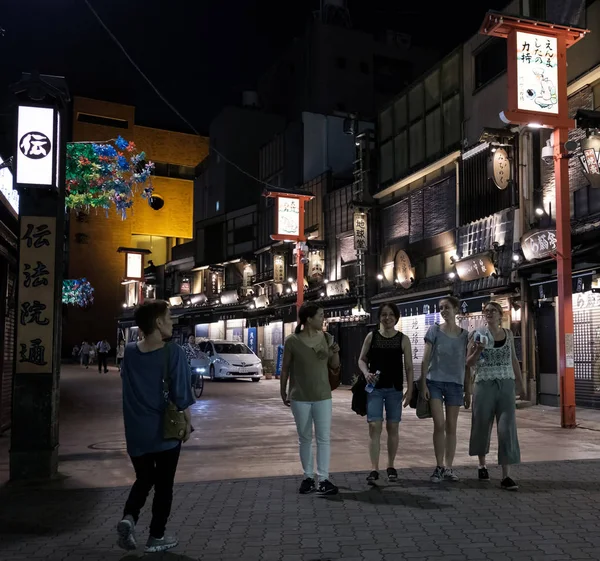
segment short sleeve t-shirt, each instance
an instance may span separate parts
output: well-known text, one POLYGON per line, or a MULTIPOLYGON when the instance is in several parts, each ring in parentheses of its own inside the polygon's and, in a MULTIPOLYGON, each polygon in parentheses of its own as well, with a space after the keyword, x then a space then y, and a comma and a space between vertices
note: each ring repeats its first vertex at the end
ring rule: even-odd
MULTIPOLYGON (((179 444, 178 440, 164 440, 163 435, 163 418, 165 407, 163 392, 163 376, 165 372, 166 346, 150 352, 140 352, 137 343, 131 343, 126 346, 121 372, 123 391, 123 410, 127 448, 128 454, 133 457, 164 451, 174 448, 179 444)), ((169 344, 169 364, 171 380, 170 399, 180 410, 185 410, 195 402, 191 388, 191 372, 183 349, 174 344, 169 344)))
POLYGON ((332 397, 328 371, 328 347, 331 343, 329 334, 324 334, 323 341, 313 349, 306 344, 294 333, 285 340, 285 351, 291 354, 290 373, 290 400, 301 402, 310 402, 328 400, 332 397))
POLYGON ((468 339, 468 332, 463 329, 457 337, 452 337, 444 333, 440 328, 439 324, 435 324, 428 329, 424 340, 432 345, 432 350, 427 379, 432 381, 456 383, 462 386, 464 382, 466 363, 466 354, 468 339))

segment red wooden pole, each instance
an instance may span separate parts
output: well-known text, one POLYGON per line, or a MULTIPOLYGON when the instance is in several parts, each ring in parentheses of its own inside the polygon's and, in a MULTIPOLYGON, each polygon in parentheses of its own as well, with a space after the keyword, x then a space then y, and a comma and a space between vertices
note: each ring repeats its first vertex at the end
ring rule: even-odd
POLYGON ((566 428, 576 428, 575 386, 574 365, 574 332, 572 298, 572 270, 571 247, 570 203, 569 180, 569 166, 564 144, 568 139, 568 128, 556 128, 553 134, 556 200, 557 265, 558 273, 558 341, 561 409, 561 427, 566 428))
POLYGON ((302 261, 301 244, 305 239, 304 235, 305 209, 305 201, 301 198, 299 201, 299 237, 296 244, 297 270, 297 310, 299 310, 303 303, 304 293, 304 265, 302 261))

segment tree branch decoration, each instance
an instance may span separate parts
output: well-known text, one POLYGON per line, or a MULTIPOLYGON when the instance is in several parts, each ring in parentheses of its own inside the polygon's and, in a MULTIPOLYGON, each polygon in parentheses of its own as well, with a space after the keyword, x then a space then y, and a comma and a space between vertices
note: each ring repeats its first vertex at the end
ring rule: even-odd
POLYGON ((134 143, 126 140, 119 136, 116 140, 111 140, 104 143, 81 142, 67 144, 66 165, 66 208, 87 211, 91 208, 104 208, 108 217, 108 209, 114 204, 117 212, 124 220, 127 216, 127 209, 132 207, 135 194, 141 189, 141 197, 148 200, 154 191, 150 179, 154 164, 145 160, 145 152, 138 152, 134 143))
POLYGON ((91 306, 94 301, 94 289, 86 278, 70 280, 72 279, 63 280, 62 295, 62 303, 64 304, 78 306, 84 308, 91 306))

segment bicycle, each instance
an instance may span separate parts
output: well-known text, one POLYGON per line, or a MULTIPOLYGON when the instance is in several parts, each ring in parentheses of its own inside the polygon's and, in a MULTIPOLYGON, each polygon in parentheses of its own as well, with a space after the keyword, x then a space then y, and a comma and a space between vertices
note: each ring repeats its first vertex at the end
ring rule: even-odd
POLYGON ((196 399, 198 399, 202 396, 204 388, 204 378, 201 373, 197 373, 192 376, 192 390, 196 399))

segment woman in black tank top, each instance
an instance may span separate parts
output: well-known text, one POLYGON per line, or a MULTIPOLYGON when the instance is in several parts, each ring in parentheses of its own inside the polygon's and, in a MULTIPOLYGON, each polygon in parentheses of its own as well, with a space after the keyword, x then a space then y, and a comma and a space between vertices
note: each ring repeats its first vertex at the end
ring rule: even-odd
POLYGON ((372 390, 367 396, 367 418, 369 426, 371 471, 366 480, 371 483, 379 479, 380 442, 383 423, 383 411, 385 407, 388 455, 387 475, 390 481, 397 481, 397 472, 394 465, 399 439, 398 431, 402 413, 404 376, 403 369, 406 373, 407 390, 404 396, 404 407, 410 402, 413 386, 413 366, 410 339, 394 328, 400 318, 399 310, 395 304, 383 304, 379 311, 379 328, 368 335, 364 342, 358 365, 368 384, 367 391, 372 390))

